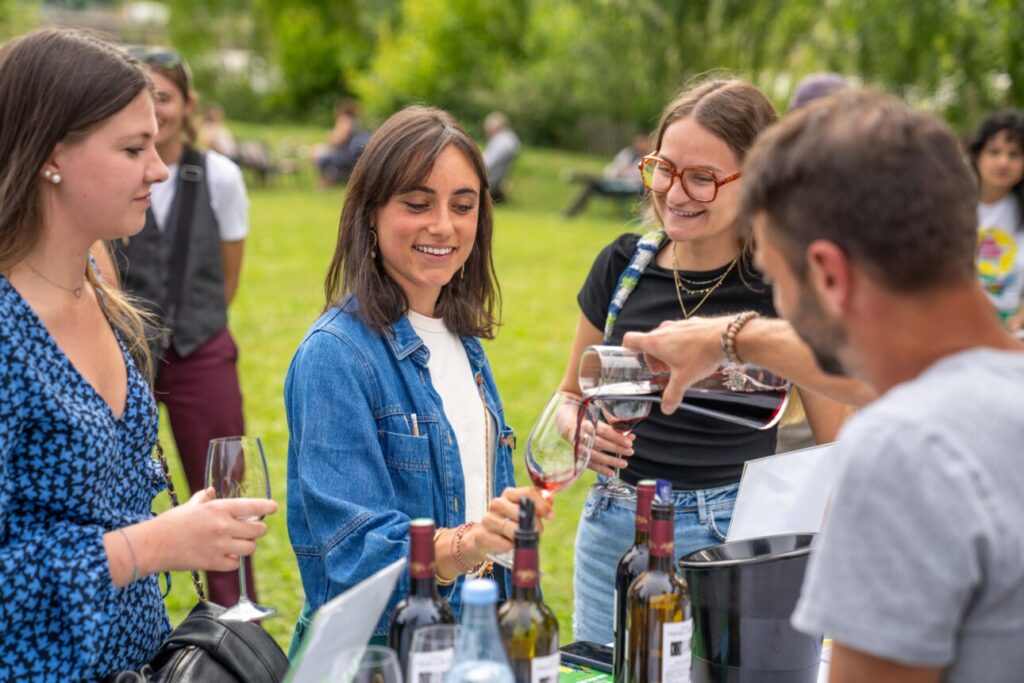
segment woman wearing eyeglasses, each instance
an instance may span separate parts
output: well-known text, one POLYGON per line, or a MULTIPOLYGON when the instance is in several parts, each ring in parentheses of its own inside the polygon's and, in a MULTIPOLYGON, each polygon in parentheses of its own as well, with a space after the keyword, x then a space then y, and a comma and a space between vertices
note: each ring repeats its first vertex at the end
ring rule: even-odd
MULTIPOLYGON (((244 434, 243 406, 237 369, 238 350, 228 328, 227 310, 237 291, 248 224, 248 198, 240 167, 218 152, 197 150, 191 116, 197 100, 187 63, 175 52, 161 48, 131 50, 145 66, 153 83, 158 127, 155 147, 170 173, 169 180, 153 185, 151 206, 142 233, 113 243, 124 289, 143 300, 158 317, 161 328, 152 344, 156 360, 155 397, 167 407, 172 430, 191 491, 203 490, 207 447, 212 438, 244 434)), ((210 572, 207 577, 210 599, 222 605, 236 604, 239 594, 238 572, 210 572)), ((251 561, 247 566, 250 595, 255 596, 251 561)))
MULTIPOLYGON (((731 328, 737 355, 793 380, 828 390, 835 383, 815 367, 811 354, 785 324, 775 320, 771 289, 754 266, 751 242, 737 221, 743 158, 759 132, 778 119, 770 100, 755 87, 740 81, 710 81, 681 94, 666 107, 657 132, 655 151, 641 162, 641 173, 649 191, 650 215, 661 227, 645 235, 623 234, 599 254, 578 296, 581 314, 561 391, 580 394, 577 375, 579 356, 589 344, 622 344, 626 332, 646 332, 668 321, 680 321, 687 331, 686 351, 693 356, 695 380, 712 373, 723 356, 722 339, 731 328), (761 342, 769 355, 754 349, 761 342)), ((590 461, 602 484, 618 470, 627 493, 608 496, 599 485, 586 502, 576 540, 574 633, 578 639, 608 642, 613 640, 614 573, 619 559, 631 542, 635 518, 635 498, 627 490, 642 478, 670 479, 675 492, 675 556, 725 541, 744 461, 774 453, 776 429, 761 431, 682 412, 669 416, 655 410, 627 436, 603 425, 590 461)), ((818 442, 831 440, 847 409, 813 394, 802 394, 818 442)))

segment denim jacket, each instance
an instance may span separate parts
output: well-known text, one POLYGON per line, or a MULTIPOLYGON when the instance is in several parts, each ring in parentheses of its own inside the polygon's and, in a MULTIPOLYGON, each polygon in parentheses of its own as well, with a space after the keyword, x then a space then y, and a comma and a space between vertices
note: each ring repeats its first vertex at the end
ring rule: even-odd
MULTIPOLYGON (((429 351, 404 315, 383 336, 372 331, 357 317, 355 300, 350 298, 324 314, 305 336, 290 365, 285 384, 285 403, 289 433, 288 461, 287 524, 309 606, 313 610, 395 560, 408 556, 408 525, 411 518, 432 517, 438 527, 454 528, 465 521, 464 479, 457 442, 427 368, 429 351), (413 436, 410 414, 417 415, 419 436, 413 436)), ((498 426, 499 438, 491 445, 494 456, 494 495, 515 484, 511 455, 514 442, 512 431, 505 423, 503 410, 487 359, 478 338, 461 338, 486 407, 498 426)), ((374 634, 386 634, 388 614, 408 590, 408 576, 403 575, 374 634)), ((461 581, 440 589, 459 615, 461 581)), ((504 596, 511 594, 510 573, 496 567, 495 577, 504 596)))

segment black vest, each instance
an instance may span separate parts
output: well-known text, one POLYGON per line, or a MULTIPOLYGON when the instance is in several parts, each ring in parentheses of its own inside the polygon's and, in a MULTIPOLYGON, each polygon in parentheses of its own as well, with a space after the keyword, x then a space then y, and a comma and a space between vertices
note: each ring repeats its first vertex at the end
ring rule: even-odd
MULTIPOLYGON (((180 162, 174 197, 164 231, 158 228, 152 209, 147 211, 145 225, 141 232, 129 238, 112 242, 115 257, 125 290, 137 297, 167 326, 166 311, 168 305, 171 258, 176 235, 182 226, 180 210, 183 183, 193 182, 182 177, 183 172, 198 178, 191 231, 186 252, 181 300, 176 319, 169 327, 169 343, 181 357, 186 357, 202 344, 227 327, 227 319, 221 242, 218 224, 211 205, 206 173, 206 157, 200 153, 187 149, 180 162)), ((154 350, 159 357, 166 345, 156 341, 154 350)))

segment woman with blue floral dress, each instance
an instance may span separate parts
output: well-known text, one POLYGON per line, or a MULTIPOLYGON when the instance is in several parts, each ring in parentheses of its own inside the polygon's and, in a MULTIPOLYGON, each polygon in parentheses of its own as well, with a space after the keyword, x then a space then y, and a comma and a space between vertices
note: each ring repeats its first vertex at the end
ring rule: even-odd
POLYGON ((120 669, 137 668, 152 657, 169 628, 156 576, 167 570, 233 568, 266 530, 265 524, 235 518, 276 511, 272 501, 214 500, 211 490, 200 492, 184 505, 154 518, 149 505, 163 484, 157 464, 150 457, 156 439, 157 418, 147 380, 149 363, 141 315, 120 293, 103 282, 89 256, 91 245, 104 239, 126 239, 141 229, 149 202, 149 187, 168 177, 152 143, 157 130, 150 84, 139 64, 117 48, 95 37, 69 30, 45 29, 14 39, 0 49, 0 680, 66 681, 95 680, 120 669))

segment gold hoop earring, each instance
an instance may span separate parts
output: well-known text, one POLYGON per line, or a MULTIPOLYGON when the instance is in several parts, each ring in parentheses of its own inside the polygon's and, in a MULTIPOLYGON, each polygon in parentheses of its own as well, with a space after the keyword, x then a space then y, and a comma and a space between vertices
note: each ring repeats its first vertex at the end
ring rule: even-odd
POLYGON ((460 280, 463 280, 465 276, 465 263, 464 263, 461 268, 460 273, 460 280))
POLYGON ((370 232, 372 240, 372 243, 370 247, 370 255, 371 259, 376 260, 377 256, 377 252, 378 240, 376 232, 373 225, 370 228, 370 232))

